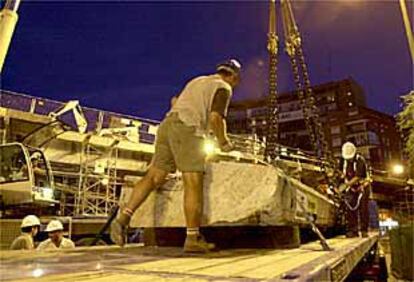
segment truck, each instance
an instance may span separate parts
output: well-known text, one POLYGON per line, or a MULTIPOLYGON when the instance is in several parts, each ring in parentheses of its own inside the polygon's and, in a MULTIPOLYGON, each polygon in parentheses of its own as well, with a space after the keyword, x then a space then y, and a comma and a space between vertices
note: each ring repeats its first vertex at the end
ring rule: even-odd
MULTIPOLYGON (((226 250, 201 256, 183 255, 180 249, 173 247, 159 247, 132 245, 122 249, 112 246, 99 248, 91 247, 65 252, 57 258, 53 254, 45 257, 43 253, 22 255, 18 252, 2 252, 2 267, 0 273, 1 279, 12 280, 23 279, 27 281, 41 277, 50 281, 66 279, 78 281, 107 281, 131 279, 138 280, 185 280, 189 281, 234 280, 265 280, 284 281, 288 280, 303 281, 309 280, 320 281, 344 281, 359 262, 377 252, 375 247, 379 237, 374 233, 368 238, 347 239, 337 236, 326 243, 333 248, 323 249, 317 244, 297 244, 298 232, 291 232, 295 243, 290 250, 256 248, 245 250, 236 249, 226 250), (23 265, 25 271, 9 271, 23 265)), ((275 182, 267 186, 267 194, 263 196, 259 206, 247 201, 243 203, 254 207, 245 214, 231 214, 231 220, 226 219, 226 224, 232 221, 237 223, 258 225, 265 224, 276 224, 271 221, 276 219, 278 224, 291 219, 297 224, 307 224, 309 214, 316 214, 315 223, 332 222, 335 203, 325 196, 303 185, 296 180, 283 176, 276 178, 273 172, 274 168, 267 167, 271 181, 283 181, 282 186, 275 188, 275 182), (289 200, 283 215, 276 204, 271 202, 275 197, 281 205, 285 199, 283 193, 295 191, 285 188, 284 182, 301 188, 296 189, 296 193, 289 194, 289 200)), ((4 193, 2 193, 4 206, 22 205, 28 203, 54 203, 53 181, 44 155, 29 148, 27 144, 5 144, 7 161, 2 174, 4 193), (38 154, 45 164, 39 167, 38 154), (44 176, 37 178, 36 174, 44 176), (22 189, 16 186, 21 185, 22 189)), ((6 19, 6 36, 8 40, 3 40, 0 57, 5 57, 17 17, 16 13, 19 1, 7 1, 6 10, 2 19, 6 19)), ((182 218, 175 217, 176 223, 162 217, 168 213, 160 213, 154 208, 154 214, 145 218, 152 222, 147 225, 139 220, 134 221, 138 227, 156 227, 182 226, 182 218)), ((170 195, 165 194, 163 208, 169 208, 171 212, 178 210, 168 202, 169 196, 179 198, 180 184, 174 183, 170 195)), ((223 221, 221 213, 214 221, 212 215, 209 219, 218 224, 223 221)), ((147 203, 157 208, 156 199, 147 203)), ((294 167, 294 163, 285 161, 286 166, 294 167)), ((14 228, 2 226, 2 230, 11 230, 14 228)), ((73 231, 73 225, 69 225, 69 232, 73 231)), ((246 191, 247 198, 251 195, 250 191, 246 191)), ((217 194, 220 185, 215 185, 217 194)), ((254 191, 259 195, 259 186, 254 191)), ((74 222, 72 217, 68 217, 69 222, 74 222)), ((36 147, 42 147, 40 142, 36 147)), ((258 159, 252 158, 253 162, 258 159)), ((235 200, 232 204, 237 205, 235 200)))

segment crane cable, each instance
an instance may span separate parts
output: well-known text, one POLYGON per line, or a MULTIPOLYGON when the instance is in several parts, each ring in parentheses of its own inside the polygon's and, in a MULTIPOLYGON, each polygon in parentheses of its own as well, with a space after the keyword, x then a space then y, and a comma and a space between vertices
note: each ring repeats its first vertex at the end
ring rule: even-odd
POLYGON ((277 157, 278 127, 278 115, 277 92, 277 69, 278 57, 277 59, 278 51, 278 37, 276 31, 276 17, 275 0, 270 0, 269 25, 269 29, 268 38, 267 49, 269 53, 269 94, 267 98, 267 121, 266 125, 267 127, 267 131, 265 153, 265 158, 270 162, 274 161, 277 157))
POLYGON ((304 116, 305 124, 309 133, 312 145, 315 152, 318 156, 328 161, 332 167, 334 165, 334 160, 331 152, 329 149, 324 130, 320 118, 319 108, 316 105, 303 52, 301 37, 297 26, 294 17, 290 1, 288 0, 281 0, 283 25, 285 38, 285 50, 289 56, 294 77, 297 92, 304 116), (301 71, 304 84, 302 88, 302 86, 300 73, 301 71))

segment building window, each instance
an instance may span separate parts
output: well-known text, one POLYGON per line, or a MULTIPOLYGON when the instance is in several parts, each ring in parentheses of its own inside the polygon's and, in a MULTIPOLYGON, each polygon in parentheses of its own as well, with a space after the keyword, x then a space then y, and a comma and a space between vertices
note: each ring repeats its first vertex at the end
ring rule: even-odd
POLYGON ((370 131, 369 130, 368 135, 369 144, 378 145, 380 144, 380 141, 378 135, 374 132, 370 131))
POLYGON ((389 158, 388 153, 388 151, 384 149, 383 151, 384 159, 387 160, 389 158))
POLYGON ((353 134, 350 136, 348 136, 349 141, 353 143, 357 146, 363 146, 367 145, 368 141, 368 138, 366 133, 365 132, 363 133, 359 133, 353 134))
POLYGON ((341 132, 340 127, 341 126, 332 126, 331 128, 331 132, 332 136, 334 134, 340 134, 340 130, 341 132))
POLYGON ((355 123, 347 126, 348 131, 354 133, 364 131, 366 131, 366 127, 364 122, 357 122, 359 123, 355 123))
POLYGON ((337 104, 333 103, 329 104, 328 105, 328 110, 330 111, 338 109, 337 108, 337 104))
POLYGON ((332 147, 340 147, 342 144, 342 139, 340 137, 336 137, 332 139, 332 147))

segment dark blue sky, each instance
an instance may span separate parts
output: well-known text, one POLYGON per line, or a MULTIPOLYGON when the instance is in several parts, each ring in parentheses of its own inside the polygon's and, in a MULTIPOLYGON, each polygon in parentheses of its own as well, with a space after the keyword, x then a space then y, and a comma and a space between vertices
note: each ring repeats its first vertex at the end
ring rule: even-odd
MULTIPOLYGON (((19 10, 20 17, 3 71, 0 88, 58 100, 80 99, 82 105, 141 116, 149 118, 160 119, 168 108, 170 97, 178 93, 187 80, 197 75, 212 72, 217 62, 230 57, 239 58, 244 66, 244 81, 235 93, 235 99, 253 98, 263 96, 266 88, 267 68, 266 39, 268 15, 268 1, 216 1, 212 2, 188 1, 184 2, 170 1, 157 2, 123 1, 23 1, 19 10)), ((304 40, 305 52, 313 84, 342 79, 351 76, 366 90, 368 105, 372 108, 392 114, 399 111, 399 97, 413 88, 413 70, 403 27, 398 0, 379 1, 357 0, 309 1, 293 1, 294 12, 304 40)), ((289 65, 286 55, 280 50, 279 79, 279 91, 285 91, 293 88, 289 65)), ((413 2, 408 0, 411 20, 412 16, 413 2)))

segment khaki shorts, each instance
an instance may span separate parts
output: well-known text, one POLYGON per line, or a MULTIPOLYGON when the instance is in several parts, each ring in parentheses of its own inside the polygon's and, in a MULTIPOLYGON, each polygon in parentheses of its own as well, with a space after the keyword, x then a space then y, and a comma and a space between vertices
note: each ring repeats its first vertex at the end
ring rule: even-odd
POLYGON ((205 154, 203 149, 204 141, 203 137, 195 136, 196 128, 187 126, 179 119, 177 114, 172 114, 163 120, 158 129, 155 145, 155 152, 152 165, 167 172, 175 172, 177 168, 182 172, 204 172, 205 168, 205 154))

